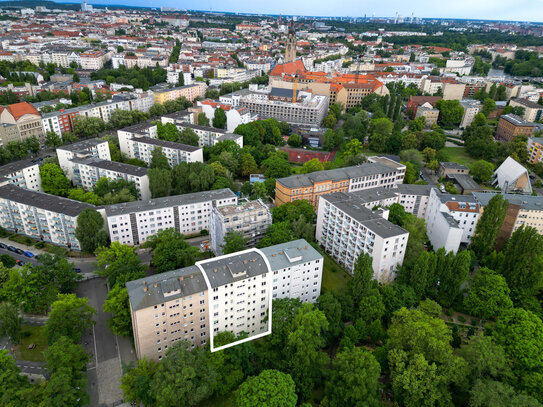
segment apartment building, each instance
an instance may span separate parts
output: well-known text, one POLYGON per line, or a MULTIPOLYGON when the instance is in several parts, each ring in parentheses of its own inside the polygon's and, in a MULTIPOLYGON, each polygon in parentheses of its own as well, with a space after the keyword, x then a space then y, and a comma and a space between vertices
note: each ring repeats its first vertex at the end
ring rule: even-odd
MULTIPOLYGON (((3 124, 16 126, 18 135, 18 140, 24 140, 31 137, 35 137, 43 142, 45 135, 42 124, 40 113, 30 104, 26 102, 21 102, 5 106, 0 106, 0 124, 3 124)), ((14 140, 12 139, 14 132, 12 127, 4 131, 6 139, 2 139, 3 144, 14 140)))
POLYGON ((224 104, 210 100, 197 101, 198 106, 210 121, 212 122, 217 108, 224 110, 227 118, 226 129, 231 134, 240 124, 246 124, 258 119, 258 115, 252 114, 246 107, 234 108, 232 105, 224 104))
POLYGON ((478 113, 482 111, 482 102, 475 100, 462 100, 460 103, 464 110, 462 119, 459 127, 464 129, 471 125, 475 117, 478 113))
MULTIPOLYGON (((538 196, 511 194, 501 194, 504 200, 509 203, 506 216, 500 230, 497 240, 498 246, 502 246, 506 241, 516 230, 522 226, 529 226, 535 228, 539 234, 543 234, 543 196, 538 196)), ((474 192, 473 196, 480 205, 483 211, 488 203, 496 194, 496 192, 474 192)))
POLYGON ((209 319, 208 288, 203 275, 197 266, 191 266, 185 268, 154 275, 142 279, 127 282, 126 286, 128 291, 134 336, 134 344, 138 360, 144 357, 160 361, 170 346, 180 340, 186 340, 190 342, 192 347, 205 345, 209 340, 209 319))
POLYGON ((529 155, 529 159, 528 161, 532 164, 536 164, 539 162, 543 162, 543 137, 533 137, 528 139, 527 147, 529 155))
POLYGON ((149 180, 147 175, 148 169, 132 165, 89 157, 91 158, 73 158, 71 161, 73 168, 69 173, 74 175, 71 180, 76 186, 80 186, 87 190, 92 190, 100 178, 106 178, 110 180, 124 179, 129 182, 133 182, 138 192, 138 199, 147 200, 151 198, 149 186, 149 180))
POLYGON ((431 186, 427 185, 403 184, 397 185, 398 203, 404 207, 405 211, 414 215, 420 218, 424 218, 427 208, 431 190, 431 186))
POLYGON ((37 162, 33 162, 29 160, 22 160, 20 161, 12 162, 0 167, 0 185, 12 184, 18 187, 35 191, 42 192, 41 183, 41 179, 39 169, 39 165, 37 162))
POLYGON ((433 108, 431 104, 428 102, 418 107, 416 113, 415 118, 422 117, 425 119, 425 123, 426 127, 431 127, 436 124, 437 124, 440 112, 438 109, 433 108))
POLYGON ((77 216, 85 209, 90 208, 94 210, 94 206, 81 202, 18 187, 11 184, 0 186, 0 226, 11 231, 58 245, 74 249, 80 249, 80 245, 75 236, 75 230, 77 222, 77 216))
POLYGON ((439 96, 410 96, 406 105, 408 114, 410 114, 411 118, 415 118, 419 107, 427 104, 433 107, 437 102, 443 98, 439 96))
POLYGON ((203 149, 199 147, 158 139, 157 126, 146 123, 142 123, 125 128, 118 131, 118 137, 121 152, 131 158, 136 158, 142 160, 148 164, 150 163, 152 157, 152 153, 156 148, 160 148, 168 160, 170 166, 172 167, 182 162, 203 162, 203 149))
POLYGON ((310 92, 299 91, 296 99, 293 99, 293 93, 290 89, 272 88, 267 100, 264 100, 260 97, 256 97, 251 94, 241 97, 240 102, 241 107, 247 108, 252 114, 256 114, 262 118, 273 118, 279 121, 285 121, 292 124, 304 124, 319 127, 328 111, 328 96, 314 95, 310 92), (290 101, 283 100, 290 95, 290 101))
POLYGON ((320 293, 324 260, 322 255, 303 239, 299 239, 293 241, 267 247, 260 250, 266 257, 270 265, 272 276, 272 285, 273 299, 290 298, 297 298, 304 302, 308 302, 315 303, 320 293))
MULTIPOLYGON (((186 129, 191 129, 199 138, 198 147, 213 146, 219 142, 228 140, 233 141, 241 148, 243 148, 243 136, 227 132, 226 130, 207 126, 200 126, 200 125, 183 122, 174 123, 180 132, 186 129)), ((161 120, 162 124, 171 123, 171 119, 162 117, 161 120)))
POLYGON ((522 119, 528 122, 533 122, 538 121, 542 119, 543 111, 543 106, 539 105, 540 104, 534 102, 527 99, 511 99, 510 106, 516 107, 520 107, 524 108, 524 114, 522 117, 522 119))
POLYGON ((90 51, 84 52, 80 54, 80 60, 81 68, 85 70, 98 70, 104 67, 105 59, 105 55, 101 50, 97 50, 90 51))
POLYGON ((316 240, 331 256, 352 273, 357 259, 361 254, 366 253, 372 257, 373 261, 374 278, 381 282, 387 282, 393 280, 395 276, 395 270, 403 263, 409 232, 395 225, 388 221, 388 210, 381 208, 375 211, 368 209, 366 200, 357 197, 365 191, 351 193, 337 192, 321 196, 317 214, 316 240))
POLYGON ((268 227, 272 222, 271 211, 260 199, 255 201, 248 201, 240 204, 220 207, 214 207, 211 214, 210 229, 210 246, 214 253, 218 255, 222 254, 222 246, 224 243, 224 239, 228 232, 240 232, 247 241, 246 245, 253 248, 265 234, 268 227))
POLYGON ((107 140, 93 139, 88 139, 79 141, 68 145, 64 145, 56 149, 56 152, 59 163, 59 165, 65 174, 69 179, 75 179, 74 168, 72 162, 73 158, 88 158, 92 157, 98 159, 111 161, 111 157, 107 140))
POLYGON ((203 98, 207 87, 205 83, 199 82, 195 82, 194 84, 170 88, 166 88, 159 86, 152 87, 154 94, 154 102, 159 104, 163 104, 168 101, 172 101, 183 97, 192 102, 198 97, 203 98))
POLYGON ((136 354, 139 360, 144 357, 160 360, 170 345, 182 339, 189 341, 192 347, 203 346, 210 343, 212 351, 218 350, 212 339, 220 332, 228 331, 235 334, 246 332, 250 337, 233 344, 255 339, 271 333, 272 298, 298 298, 305 302, 315 302, 320 292, 322 276, 323 257, 303 239, 261 249, 251 249, 197 262, 194 266, 150 276, 126 283, 130 304, 136 354))
POLYGON ((426 222, 428 237, 435 251, 443 246, 447 252, 457 252, 461 244, 469 245, 481 212, 480 206, 473 196, 444 194, 439 192, 436 188, 432 188, 430 192, 427 208, 424 218, 426 222))
POLYGON ((105 211, 107 226, 111 241, 117 241, 122 244, 133 246, 144 243, 150 236, 154 235, 160 231, 172 228, 186 235, 198 234, 203 230, 210 230, 210 225, 213 208, 237 204, 237 196, 229 189, 221 189, 153 199, 145 201, 136 201, 106 206, 105 211))
POLYGON ((535 128, 532 124, 524 120, 518 116, 513 114, 508 114, 500 116, 500 117, 496 131, 495 136, 497 140, 506 142, 514 139, 515 137, 523 135, 529 138, 533 135, 535 128))
POLYGON ((405 173, 405 166, 387 159, 382 161, 365 163, 355 166, 304 174, 294 175, 276 180, 276 191, 275 202, 276 206, 297 200, 307 199, 313 206, 318 207, 320 195, 336 192, 350 192, 379 187, 391 188, 402 183, 405 173), (386 165, 387 161, 394 165, 386 165))

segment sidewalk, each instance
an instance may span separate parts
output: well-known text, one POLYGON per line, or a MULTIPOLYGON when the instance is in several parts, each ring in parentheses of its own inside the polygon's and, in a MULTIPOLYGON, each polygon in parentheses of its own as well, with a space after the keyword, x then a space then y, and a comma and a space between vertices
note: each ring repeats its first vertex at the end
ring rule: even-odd
MULTIPOLYGON (((34 246, 30 246, 17 242, 13 241, 8 238, 0 238, 0 242, 5 244, 8 246, 12 246, 23 250, 32 252, 34 255, 45 254, 53 254, 49 252, 42 249, 37 248, 34 246)), ((70 257, 68 256, 66 260, 79 263, 82 262, 96 262, 96 256, 88 257, 70 257)))

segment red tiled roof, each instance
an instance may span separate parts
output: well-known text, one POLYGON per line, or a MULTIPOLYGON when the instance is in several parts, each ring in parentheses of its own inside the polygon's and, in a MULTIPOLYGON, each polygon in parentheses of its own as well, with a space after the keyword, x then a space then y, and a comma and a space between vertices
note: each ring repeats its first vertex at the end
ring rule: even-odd
POLYGON ((38 111, 30 104, 26 102, 21 102, 19 103, 13 104, 6 107, 6 108, 11 114, 14 118, 16 120, 17 120, 21 117, 26 114, 29 114, 40 115, 38 111))
POLYGON ((270 74, 270 76, 280 76, 284 74, 291 74, 289 75, 295 74, 299 71, 301 73, 305 73, 306 69, 301 59, 296 61, 288 63, 276 65, 270 74))

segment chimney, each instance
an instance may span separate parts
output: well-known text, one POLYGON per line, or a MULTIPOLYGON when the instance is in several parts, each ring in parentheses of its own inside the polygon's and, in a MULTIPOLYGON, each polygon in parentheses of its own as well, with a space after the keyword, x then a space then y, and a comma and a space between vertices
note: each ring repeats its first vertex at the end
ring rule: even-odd
POLYGON ((154 286, 156 289, 158 287, 157 283, 155 283, 154 286))
POLYGON ((305 247, 306 251, 308 249, 308 245, 306 245, 305 247))
POLYGON ((143 291, 146 292, 147 292, 147 287, 145 284, 143 287, 143 291))
POLYGON ((180 278, 179 276, 179 281, 183 281, 184 279, 184 278, 182 275, 180 278))
POLYGON ((217 273, 218 269, 216 268, 215 267, 213 271, 216 273, 217 273))
POLYGON ((248 262, 249 261, 245 260, 244 259, 243 264, 247 264, 248 262))

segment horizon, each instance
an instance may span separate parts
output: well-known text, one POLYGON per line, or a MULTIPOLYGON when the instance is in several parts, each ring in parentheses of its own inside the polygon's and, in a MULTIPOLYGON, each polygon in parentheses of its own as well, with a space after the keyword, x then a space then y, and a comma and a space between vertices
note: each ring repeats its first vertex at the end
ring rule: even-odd
MULTIPOLYGON (((153 8, 170 7, 183 11, 187 10, 206 13, 238 13, 250 15, 289 16, 295 16, 311 18, 394 18, 397 12, 403 18, 408 19, 412 16, 425 19, 444 19, 478 21, 497 21, 521 23, 543 23, 543 0, 520 0, 513 4, 507 0, 479 0, 475 2, 468 0, 459 0, 453 4, 441 4, 437 8, 432 0, 420 0, 406 7, 404 2, 400 0, 393 0, 385 6, 363 9, 363 5, 353 1, 341 2, 346 15, 335 14, 330 10, 338 10, 339 6, 322 1, 301 0, 293 4, 284 0, 270 4, 261 5, 247 0, 242 0, 236 3, 237 7, 229 9, 219 9, 212 6, 224 7, 224 3, 213 0, 196 1, 192 0, 183 3, 181 8, 178 2, 172 0, 130 1, 114 0, 110 2, 102 0, 94 2, 87 1, 87 4, 106 7, 111 6, 153 8), (537 20, 533 20, 534 16, 542 16, 537 20), (313 10, 311 15, 304 10, 313 10), (432 13, 427 12, 432 9, 432 13)), ((81 4, 76 1, 56 1, 65 4, 81 4)))

